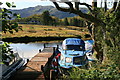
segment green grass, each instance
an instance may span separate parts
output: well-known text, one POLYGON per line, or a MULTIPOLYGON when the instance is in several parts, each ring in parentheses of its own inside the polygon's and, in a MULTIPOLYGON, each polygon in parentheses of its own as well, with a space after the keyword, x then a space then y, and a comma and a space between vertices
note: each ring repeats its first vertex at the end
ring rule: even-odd
POLYGON ((76 37, 80 36, 84 37, 85 34, 88 34, 87 30, 85 30, 87 29, 82 27, 68 26, 55 26, 57 27, 53 26, 49 26, 39 25, 23 24, 18 24, 21 26, 22 26, 23 31, 15 32, 13 33, 15 34, 5 33, 7 34, 3 33, 2 36, 2 38, 6 38, 21 37, 26 37, 24 36, 33 37, 76 37), (85 32, 82 31, 83 29, 84 31, 85 32))

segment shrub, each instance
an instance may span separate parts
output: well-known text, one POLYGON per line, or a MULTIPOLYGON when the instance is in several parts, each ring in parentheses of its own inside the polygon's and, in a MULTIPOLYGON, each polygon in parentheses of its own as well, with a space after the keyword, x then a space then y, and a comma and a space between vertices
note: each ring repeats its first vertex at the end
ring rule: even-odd
POLYGON ((81 80, 120 80, 120 76, 119 69, 115 66, 117 65, 109 65, 111 66, 107 67, 107 69, 102 68, 104 69, 96 68, 90 68, 89 70, 77 68, 73 68, 72 71, 69 72, 70 75, 66 77, 67 79, 74 80, 78 79, 81 80))

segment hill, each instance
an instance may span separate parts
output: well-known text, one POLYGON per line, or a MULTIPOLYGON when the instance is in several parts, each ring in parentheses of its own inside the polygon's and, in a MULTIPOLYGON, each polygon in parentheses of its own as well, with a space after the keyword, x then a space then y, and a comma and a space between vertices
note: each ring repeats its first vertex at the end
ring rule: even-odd
MULTIPOLYGON (((18 13, 21 14, 21 17, 26 17, 36 14, 40 14, 47 10, 49 11, 51 16, 53 16, 57 17, 61 19, 67 17, 72 17, 77 16, 75 14, 71 14, 67 12, 58 11, 55 7, 51 6, 44 6, 38 5, 38 6, 26 8, 17 10, 10 10, 14 13, 18 13)), ((88 9, 85 8, 81 8, 81 11, 85 13, 88 12, 88 9)))

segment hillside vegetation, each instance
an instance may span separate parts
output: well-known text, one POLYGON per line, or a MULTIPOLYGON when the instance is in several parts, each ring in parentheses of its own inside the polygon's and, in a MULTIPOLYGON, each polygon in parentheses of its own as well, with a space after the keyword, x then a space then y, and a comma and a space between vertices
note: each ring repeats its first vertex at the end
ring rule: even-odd
POLYGON ((57 25, 62 26, 77 26, 84 27, 85 25, 85 21, 82 21, 84 20, 79 17, 78 16, 65 18, 61 19, 54 16, 52 16, 50 15, 50 11, 45 11, 41 14, 35 14, 28 17, 16 19, 11 21, 14 22, 19 22, 21 24, 33 24, 46 25, 59 26, 57 25))

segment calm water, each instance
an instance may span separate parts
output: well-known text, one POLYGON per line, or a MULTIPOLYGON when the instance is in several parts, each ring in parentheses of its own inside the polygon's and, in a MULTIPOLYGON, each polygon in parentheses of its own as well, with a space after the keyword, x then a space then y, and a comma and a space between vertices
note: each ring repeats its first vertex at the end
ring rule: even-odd
POLYGON ((18 52, 20 57, 25 58, 31 59, 33 57, 38 53, 39 53, 39 49, 43 50, 44 48, 44 44, 47 46, 45 47, 56 47, 58 44, 61 48, 61 44, 59 41, 59 43, 27 43, 29 44, 21 43, 13 43, 9 45, 14 48, 13 49, 13 50, 18 52))

